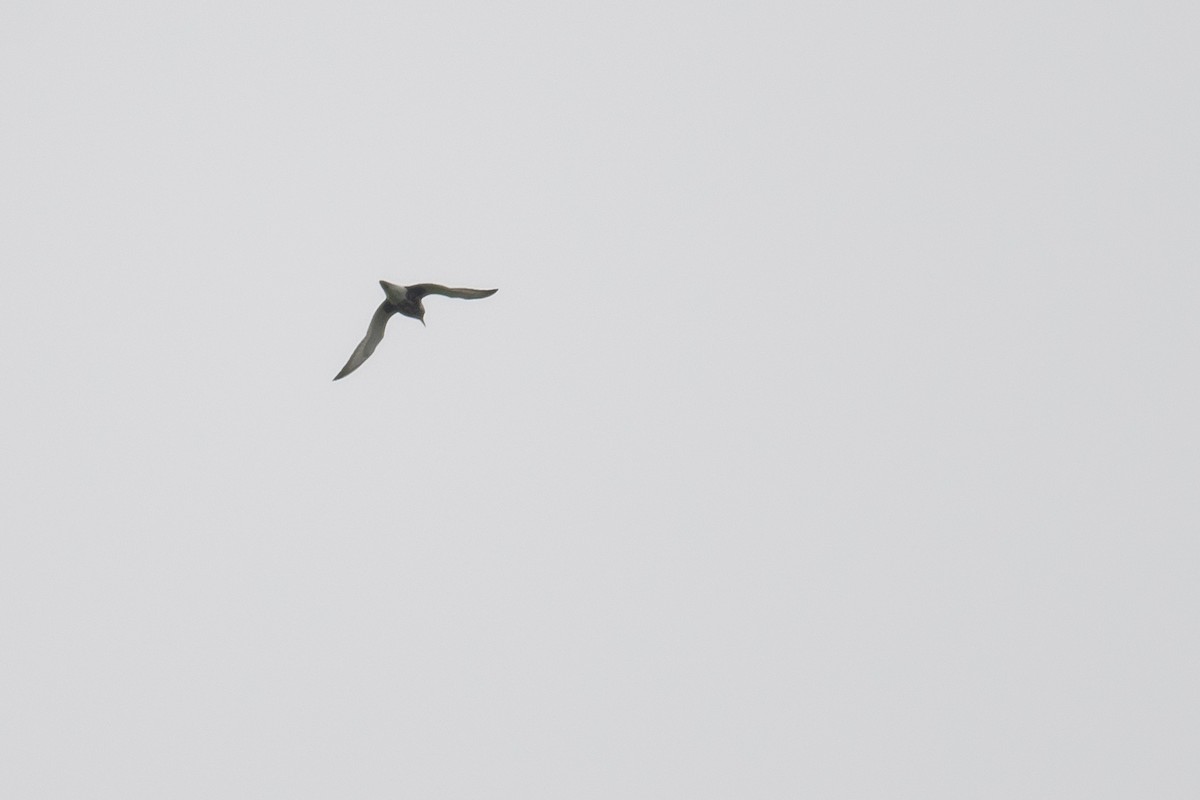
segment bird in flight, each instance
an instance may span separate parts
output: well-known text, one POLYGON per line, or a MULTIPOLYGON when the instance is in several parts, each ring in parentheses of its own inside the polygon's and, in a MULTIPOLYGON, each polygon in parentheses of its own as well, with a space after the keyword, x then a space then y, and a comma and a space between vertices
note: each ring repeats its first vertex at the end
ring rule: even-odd
POLYGON ((366 335, 353 352, 346 364, 333 380, 339 380, 354 371, 372 354, 383 337, 386 325, 391 317, 397 313, 420 320, 424 326, 424 313, 423 298, 433 294, 462 299, 477 299, 487 297, 495 293, 497 289, 484 290, 464 288, 451 288, 437 284, 427 283, 403 286, 380 280, 386 298, 373 313, 366 335))

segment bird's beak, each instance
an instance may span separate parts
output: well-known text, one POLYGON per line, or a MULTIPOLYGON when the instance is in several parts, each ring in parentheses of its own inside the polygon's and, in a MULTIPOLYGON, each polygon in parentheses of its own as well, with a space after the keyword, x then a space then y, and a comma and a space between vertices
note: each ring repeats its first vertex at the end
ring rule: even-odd
POLYGON ((425 326, 425 323, 422 317, 420 320, 420 321, 423 326, 425 326))

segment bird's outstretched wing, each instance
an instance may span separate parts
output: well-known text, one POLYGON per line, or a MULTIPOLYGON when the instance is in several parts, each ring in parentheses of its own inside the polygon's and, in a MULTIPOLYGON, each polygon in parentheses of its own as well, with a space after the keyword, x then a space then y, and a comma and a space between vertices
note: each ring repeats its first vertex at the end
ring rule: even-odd
POLYGON ((345 365, 334 379, 335 381, 344 377, 355 370, 372 354, 383 337, 388 320, 396 312, 396 308, 390 302, 385 300, 376 310, 371 319, 366 335, 358 345, 345 365))
POLYGON ((478 299, 490 296, 495 293, 498 289, 489 289, 485 290, 465 288, 452 288, 437 284, 426 283, 408 286, 408 298, 418 300, 426 295, 434 294, 463 299, 478 299))

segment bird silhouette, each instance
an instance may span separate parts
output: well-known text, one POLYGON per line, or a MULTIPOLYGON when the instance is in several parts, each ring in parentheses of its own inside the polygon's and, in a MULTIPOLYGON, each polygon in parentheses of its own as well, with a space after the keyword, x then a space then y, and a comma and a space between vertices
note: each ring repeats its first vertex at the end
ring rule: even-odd
POLYGON ((451 288, 437 284, 427 283, 403 286, 380 280, 386 298, 373 313, 366 335, 353 352, 346 364, 333 380, 339 380, 354 371, 372 354, 383 337, 388 320, 397 313, 419 320, 424 325, 424 313, 423 298, 433 294, 462 299, 480 299, 494 294, 498 289, 483 290, 464 288, 451 288))

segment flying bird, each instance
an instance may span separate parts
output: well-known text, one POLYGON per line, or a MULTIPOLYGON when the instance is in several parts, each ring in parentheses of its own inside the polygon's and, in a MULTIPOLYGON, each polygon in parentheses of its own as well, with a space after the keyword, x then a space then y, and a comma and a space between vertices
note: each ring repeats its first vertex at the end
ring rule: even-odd
POLYGON ((424 325, 424 313, 423 298, 432 294, 464 299, 477 299, 487 297, 495 293, 497 289, 484 290, 465 288, 451 288, 437 284, 427 283, 403 286, 380 280, 386 298, 373 313, 366 335, 353 352, 346 364, 333 380, 339 380, 354 371, 372 354, 383 337, 386 326, 390 318, 397 313, 417 319, 424 325))

